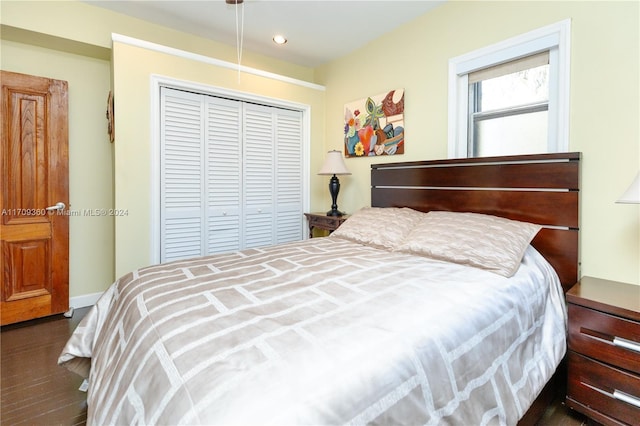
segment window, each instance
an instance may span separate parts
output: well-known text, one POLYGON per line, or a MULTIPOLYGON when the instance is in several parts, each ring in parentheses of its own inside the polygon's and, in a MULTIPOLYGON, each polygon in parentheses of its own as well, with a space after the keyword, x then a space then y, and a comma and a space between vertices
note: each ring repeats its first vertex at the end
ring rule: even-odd
POLYGON ((505 154, 525 154, 546 152, 547 148, 549 97, 549 52, 544 52, 468 74, 469 109, 467 139, 467 157, 495 156, 505 154))
POLYGON ((475 157, 568 151, 569 57, 569 20, 516 37, 495 45, 452 59, 449 64, 449 157, 475 157))

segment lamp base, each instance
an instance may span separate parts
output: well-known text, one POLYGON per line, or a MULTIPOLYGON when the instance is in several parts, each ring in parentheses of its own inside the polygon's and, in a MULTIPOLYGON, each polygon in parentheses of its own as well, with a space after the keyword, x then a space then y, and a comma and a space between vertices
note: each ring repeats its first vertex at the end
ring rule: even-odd
POLYGON ((336 209, 332 209, 326 213, 326 216, 330 216, 339 217, 344 215, 346 214, 336 209))
POLYGON ((332 200, 331 210, 327 212, 327 216, 339 217, 344 215, 344 213, 338 210, 337 201, 337 197, 339 192, 340 186, 339 180, 335 174, 331 178, 329 184, 329 189, 332 200))

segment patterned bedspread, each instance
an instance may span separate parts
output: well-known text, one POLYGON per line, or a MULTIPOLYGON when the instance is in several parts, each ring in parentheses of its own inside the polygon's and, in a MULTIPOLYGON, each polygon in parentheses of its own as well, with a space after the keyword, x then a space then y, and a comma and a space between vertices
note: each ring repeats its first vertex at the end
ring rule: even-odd
POLYGON ((529 246, 518 273, 507 279, 487 271, 369 247, 330 237, 143 268, 118 279, 88 313, 63 350, 58 362, 72 366, 83 358, 91 358, 88 399, 88 424, 383 424, 516 424, 551 376, 565 352, 566 315, 561 288, 555 273, 539 253, 529 246))

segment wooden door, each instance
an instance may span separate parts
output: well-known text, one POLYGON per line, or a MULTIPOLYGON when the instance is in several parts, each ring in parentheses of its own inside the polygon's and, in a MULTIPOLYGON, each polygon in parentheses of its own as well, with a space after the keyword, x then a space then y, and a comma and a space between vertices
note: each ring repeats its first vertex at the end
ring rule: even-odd
POLYGON ((0 136, 2 147, 0 154, 0 167, 3 187, 0 193, 0 293, 1 325, 7 324, 64 312, 68 309, 69 244, 68 237, 68 223, 69 217, 59 203, 68 204, 68 113, 67 82, 3 71, 1 71, 0 136))

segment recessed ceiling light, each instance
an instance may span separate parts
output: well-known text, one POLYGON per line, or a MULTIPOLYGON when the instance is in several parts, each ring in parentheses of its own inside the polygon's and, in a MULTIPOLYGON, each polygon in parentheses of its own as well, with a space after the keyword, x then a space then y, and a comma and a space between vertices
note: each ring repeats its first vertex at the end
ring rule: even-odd
POLYGON ((282 35, 278 34, 273 37, 273 41, 277 44, 281 45, 287 43, 287 39, 282 35))

